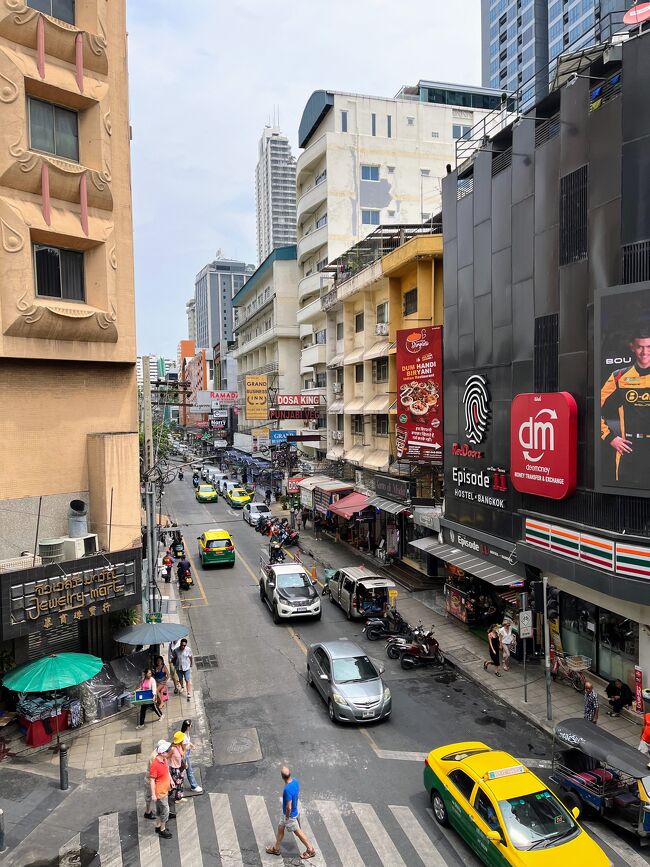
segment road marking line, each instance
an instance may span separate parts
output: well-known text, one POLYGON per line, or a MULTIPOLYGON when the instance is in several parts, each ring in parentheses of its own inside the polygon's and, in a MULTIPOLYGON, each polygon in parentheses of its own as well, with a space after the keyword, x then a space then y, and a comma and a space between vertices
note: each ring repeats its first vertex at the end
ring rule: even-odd
POLYGON ((362 824, 379 858, 386 867, 406 867, 405 863, 399 854, 397 849, 371 805, 364 803, 356 803, 352 802, 351 805, 362 824))
POLYGON ((590 833, 598 837, 631 867, 647 867, 648 862, 622 839, 606 830, 600 826, 596 826, 590 822, 583 822, 584 827, 588 829, 590 833))
POLYGON ((196 818, 195 805, 192 798, 187 798, 181 802, 177 802, 174 808, 177 814, 177 834, 179 842, 180 858, 181 867, 202 867, 203 862, 196 818))
POLYGON ((205 605, 209 605, 209 603, 199 574, 199 570, 196 566, 193 555, 190 553, 189 549, 186 544, 186 553, 191 565, 193 575, 196 576, 196 579, 201 597, 205 605))
MULTIPOLYGON (((158 836, 154 830, 154 823, 144 819, 143 815, 145 810, 145 800, 143 792, 136 792, 136 801, 139 851, 140 859, 140 867, 162 867, 160 847, 160 842, 158 836)), ((155 805, 152 801, 152 806, 155 811, 155 805)))
POLYGON ((275 834, 263 796, 255 795, 246 795, 245 799, 263 867, 274 867, 278 863, 275 856, 269 855, 265 852, 266 846, 273 845, 275 838, 275 834))
POLYGON ((423 863, 427 867, 446 867, 447 862, 441 855, 410 809, 405 806, 388 806, 423 863))
POLYGON ((119 814, 114 813, 99 816, 99 854, 102 867, 122 867, 123 863, 122 859, 120 835, 119 830, 119 814))
MULTIPOLYGON (((316 840, 308 819, 305 813, 300 813, 300 827, 316 851, 316 855, 307 862, 318 867, 326 867, 326 863, 320 851, 320 848, 316 840)), ((298 842, 294 834, 294 839, 298 842)))
POLYGON ((307 655, 308 651, 307 645, 304 642, 296 632, 292 626, 287 626, 287 632, 290 636, 295 642, 303 653, 305 655, 307 655))
POLYGON ((326 826, 327 830, 340 858, 342 864, 346 867, 364 867, 364 863, 348 830, 342 819, 340 809, 333 801, 314 801, 313 803, 318 810, 326 826))
POLYGON ((61 847, 59 851, 59 867, 72 867, 80 863, 80 846, 81 848, 80 834, 77 834, 61 847))
POLYGON ((213 815, 221 863, 225 867, 243 867, 243 861, 232 814, 230 808, 228 795, 211 793, 209 797, 213 815))
POLYGON ((246 558, 241 553, 237 552, 236 555, 241 561, 245 568, 248 572, 253 580, 255 586, 259 587, 259 579, 249 564, 246 558))

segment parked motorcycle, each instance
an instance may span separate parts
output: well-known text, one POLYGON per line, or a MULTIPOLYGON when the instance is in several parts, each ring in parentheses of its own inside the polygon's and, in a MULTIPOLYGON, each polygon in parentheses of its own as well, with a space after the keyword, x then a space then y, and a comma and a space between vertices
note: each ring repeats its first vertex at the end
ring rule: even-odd
POLYGON ((400 663, 402 668, 407 670, 428 665, 440 666, 444 665, 445 660, 438 643, 433 634, 433 627, 423 638, 418 640, 407 646, 402 650, 400 657, 400 663))
POLYGON ((386 642, 386 652, 389 658, 395 660, 399 659, 402 653, 405 649, 416 641, 424 639, 426 632, 421 622, 415 627, 410 627, 405 635, 399 636, 392 636, 386 642))
POLYGON ((404 635, 408 634, 410 630, 410 626, 402 617, 396 609, 391 609, 385 617, 381 618, 372 618, 366 621, 366 625, 363 627, 367 640, 374 641, 384 637, 396 635, 404 635))
POLYGON ((278 563, 283 563, 285 559, 285 555, 280 539, 275 539, 270 542, 269 549, 269 560, 271 564, 278 563))
POLYGON ((193 585, 193 580, 191 572, 191 567, 189 563, 181 561, 178 565, 177 573, 178 577, 179 590, 186 591, 193 585))

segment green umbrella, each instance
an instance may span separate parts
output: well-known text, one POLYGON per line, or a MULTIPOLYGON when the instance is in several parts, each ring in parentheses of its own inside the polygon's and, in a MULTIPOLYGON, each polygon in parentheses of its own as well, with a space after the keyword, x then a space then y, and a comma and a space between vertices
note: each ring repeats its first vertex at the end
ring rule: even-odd
POLYGON ((88 654, 76 653, 55 653, 23 665, 7 674, 3 679, 3 685, 8 689, 18 692, 39 692, 56 691, 83 683, 96 675, 103 668, 103 661, 99 658, 88 654))

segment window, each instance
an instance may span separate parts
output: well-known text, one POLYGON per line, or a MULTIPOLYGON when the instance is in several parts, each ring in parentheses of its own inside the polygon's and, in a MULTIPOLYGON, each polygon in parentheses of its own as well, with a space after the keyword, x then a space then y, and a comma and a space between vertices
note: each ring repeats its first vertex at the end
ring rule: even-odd
POLYGON ((424 177, 429 177, 430 175, 430 169, 421 169, 420 172, 421 176, 424 177))
POLYGON ((469 801, 472 792, 474 787, 474 782, 463 770, 454 770, 447 776, 465 798, 469 801))
POLYGON ((337 341, 343 339, 344 335, 344 323, 339 321, 336 325, 336 337, 337 341))
POLYGON ((327 383, 326 382, 326 372, 316 373, 315 386, 317 388, 325 388, 327 383))
POLYGON ((416 312, 418 307, 417 296, 417 288, 413 288, 404 294, 403 300, 404 314, 405 316, 410 315, 416 312))
POLYGON ((376 136, 376 114, 372 112, 371 117, 371 134, 372 136, 376 136))
POLYGON ((388 322, 388 303, 389 302, 385 301, 376 306, 376 320, 377 324, 384 324, 388 322))
POLYGON ((362 209, 362 225, 380 225, 380 210, 362 209))
POLYGON ((316 263, 315 270, 318 272, 322 271, 327 265, 328 259, 327 261, 327 257, 326 257, 316 263))
POLYGON ((337 425, 336 429, 339 431, 343 431, 344 429, 344 417, 341 413, 336 416, 336 425, 337 425))
POLYGON ((52 297, 75 301, 84 301, 84 253, 59 248, 34 244, 34 254, 36 285, 36 295, 44 297, 52 297))
POLYGON ((315 229, 317 229, 327 225, 327 213, 325 213, 319 218, 318 219, 315 224, 315 229))
POLYGON ((355 383, 363 383, 364 379, 364 366, 362 363, 355 365, 355 383))
POLYGON ((588 226, 588 167, 585 165, 560 178, 560 266, 587 258, 588 226))
POLYGON ((46 152, 66 159, 79 161, 78 129, 78 118, 76 112, 30 97, 29 105, 30 147, 35 150, 46 152))
POLYGON ((387 170, 389 174, 393 174, 395 171, 395 166, 387 166, 387 170))
POLYGON ((322 344, 326 344, 326 329, 322 329, 315 333, 315 343, 320 345, 322 344))
POLYGON ((496 812, 493 805, 487 795, 479 788, 476 795, 474 803, 474 808, 478 814, 488 826, 492 830, 500 831, 500 827, 496 812))
POLYGON ((26 5, 53 17, 66 22, 71 25, 75 25, 74 0, 26 0, 26 5))
POLYGON ((465 125, 453 124, 452 129, 452 135, 454 139, 459 139, 468 137, 471 131, 471 126, 465 125))
POLYGON ((364 329, 364 312, 360 312, 355 315, 355 333, 361 333, 364 329))
POLYGON ((432 131, 431 136, 432 138, 437 139, 439 138, 439 132, 437 131, 432 131))
POLYGON ((380 383, 384 383, 388 381, 388 358, 379 358, 374 361, 375 373, 375 382, 380 383))
POLYGON ((379 166, 361 164, 361 180, 366 181, 379 181, 379 166))
POLYGON ((392 137, 392 117, 391 115, 387 115, 387 137, 390 138, 392 137))
POLYGON ((407 125, 410 126, 414 126, 415 122, 415 118, 412 116, 408 116, 407 119, 407 125))
POLYGON ((351 416, 352 424, 352 434, 363 434, 363 415, 357 414, 351 416))
POLYGON ((388 414, 381 414, 374 417, 375 421, 375 436, 388 436, 388 414))
POLYGON ((348 112, 344 110, 340 111, 341 125, 341 132, 344 133, 348 132, 348 112))

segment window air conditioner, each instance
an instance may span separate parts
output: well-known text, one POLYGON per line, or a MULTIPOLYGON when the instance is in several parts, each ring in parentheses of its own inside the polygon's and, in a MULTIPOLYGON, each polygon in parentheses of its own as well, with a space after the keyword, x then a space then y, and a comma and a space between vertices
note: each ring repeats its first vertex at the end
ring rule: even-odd
POLYGON ((63 551, 65 560, 76 560, 88 555, 98 553, 98 538, 96 534, 87 534, 81 537, 68 537, 63 540, 63 551))
POLYGON ((38 545, 38 555, 41 557, 43 565, 54 563, 61 562, 65 559, 64 554, 64 548, 65 538, 56 538, 52 539, 39 540, 38 545))
POLYGON ((332 387, 333 389, 333 393, 336 394, 341 394, 342 392, 342 383, 336 382, 334 382, 332 387))
POLYGON ((377 323, 375 330, 377 336, 388 336, 389 331, 389 327, 388 323, 377 323))
POLYGON ((344 434, 343 431, 340 431, 336 430, 331 432, 332 440, 335 442, 342 442, 344 434))

